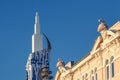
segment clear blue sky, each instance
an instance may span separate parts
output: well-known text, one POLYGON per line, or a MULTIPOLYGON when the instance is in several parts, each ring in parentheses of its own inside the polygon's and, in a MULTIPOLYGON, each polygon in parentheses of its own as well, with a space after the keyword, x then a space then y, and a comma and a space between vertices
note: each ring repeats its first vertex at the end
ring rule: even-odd
POLYGON ((33 33, 34 22, 35 12, 38 11, 40 16, 41 31, 45 33, 48 37, 51 42, 52 46, 51 61, 51 70, 53 71, 53 75, 54 75, 57 69, 56 67, 56 63, 58 58, 62 58, 65 62, 67 62, 71 60, 77 61, 89 53, 92 48, 93 45, 95 40, 99 34, 97 31, 98 24, 98 19, 101 18, 106 21, 109 27, 111 26, 119 20, 120 20, 120 1, 118 0, 0 0, 0 63, 1 61, 0 68, 0 80, 25 80, 25 67, 26 63, 29 53, 31 53, 31 37, 33 33))

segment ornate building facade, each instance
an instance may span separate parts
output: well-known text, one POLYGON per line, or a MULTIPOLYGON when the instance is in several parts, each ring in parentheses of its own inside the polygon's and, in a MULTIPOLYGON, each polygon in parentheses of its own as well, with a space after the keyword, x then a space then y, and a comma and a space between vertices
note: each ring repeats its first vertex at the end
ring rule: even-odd
POLYGON ((98 33, 99 31, 101 35, 97 38, 92 49, 88 55, 76 63, 74 65, 73 62, 70 62, 66 64, 65 65, 64 61, 59 59, 57 65, 56 65, 58 69, 55 76, 55 80, 120 80, 120 21, 119 21, 112 26, 112 27, 108 29, 107 26, 104 21, 100 20, 99 21, 100 23, 98 27, 98 33))

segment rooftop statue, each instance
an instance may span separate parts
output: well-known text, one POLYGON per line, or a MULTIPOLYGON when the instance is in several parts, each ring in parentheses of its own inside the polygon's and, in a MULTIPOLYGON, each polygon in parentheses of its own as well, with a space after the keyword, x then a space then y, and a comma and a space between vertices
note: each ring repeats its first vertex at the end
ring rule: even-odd
POLYGON ((96 31, 101 32, 103 30, 107 30, 108 28, 107 29, 107 24, 105 23, 106 22, 101 19, 99 19, 98 22, 100 22, 99 27, 98 25, 98 30, 96 31))
POLYGON ((57 65, 56 66, 59 70, 61 73, 65 71, 66 71, 65 64, 63 60, 62 59, 58 59, 57 65))
POLYGON ((64 67, 65 65, 64 61, 62 59, 58 59, 58 61, 56 67, 60 67, 60 66, 64 67))

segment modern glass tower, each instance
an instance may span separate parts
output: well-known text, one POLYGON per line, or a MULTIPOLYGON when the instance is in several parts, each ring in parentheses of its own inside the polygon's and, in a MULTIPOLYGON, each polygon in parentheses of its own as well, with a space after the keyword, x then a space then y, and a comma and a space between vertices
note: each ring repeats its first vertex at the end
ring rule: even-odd
POLYGON ((50 75, 48 75, 52 72, 50 71, 49 70, 49 54, 51 50, 50 42, 49 41, 45 34, 41 34, 40 31, 39 17, 38 12, 36 12, 35 21, 34 28, 34 32, 32 36, 32 53, 29 54, 26 66, 26 75, 27 73, 26 78, 26 80, 48 80, 50 79, 50 75), (48 45, 48 47, 44 49, 43 49, 43 38, 44 36, 47 41, 48 45))

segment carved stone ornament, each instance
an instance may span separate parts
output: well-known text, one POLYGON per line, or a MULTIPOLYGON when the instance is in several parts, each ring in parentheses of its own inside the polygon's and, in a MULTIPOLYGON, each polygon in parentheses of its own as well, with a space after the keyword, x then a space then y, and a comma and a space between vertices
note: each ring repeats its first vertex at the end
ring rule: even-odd
POLYGON ((58 59, 58 61, 56 67, 58 67, 63 66, 64 68, 65 64, 64 61, 62 59, 58 59))
POLYGON ((100 23, 98 27, 98 30, 96 31, 101 32, 103 30, 107 30, 108 29, 106 23, 101 19, 98 20, 100 23))

